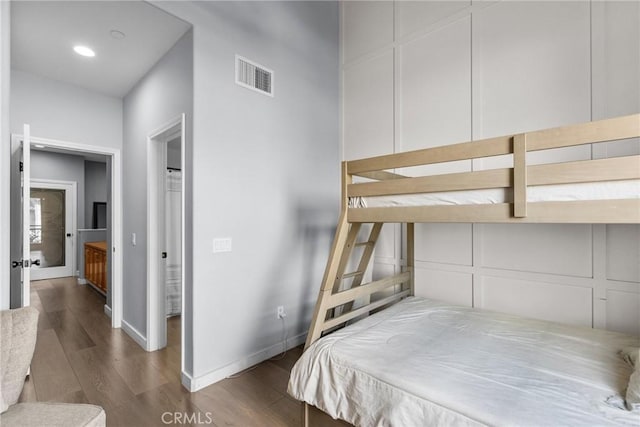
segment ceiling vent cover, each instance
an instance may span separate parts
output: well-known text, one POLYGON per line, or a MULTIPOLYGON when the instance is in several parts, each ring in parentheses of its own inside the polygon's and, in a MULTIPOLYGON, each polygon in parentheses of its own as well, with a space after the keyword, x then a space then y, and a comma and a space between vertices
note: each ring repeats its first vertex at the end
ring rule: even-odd
POLYGON ((272 97, 274 96, 273 91, 273 71, 266 68, 258 64, 236 54, 236 83, 241 86, 245 87, 272 97))

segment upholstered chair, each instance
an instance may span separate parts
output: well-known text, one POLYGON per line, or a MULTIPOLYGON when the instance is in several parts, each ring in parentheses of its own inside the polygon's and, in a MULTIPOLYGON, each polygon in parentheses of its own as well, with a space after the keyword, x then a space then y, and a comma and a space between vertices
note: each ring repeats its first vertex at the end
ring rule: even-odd
POLYGON ((99 406, 83 404, 72 404, 48 402, 17 403, 23 387, 35 349, 37 330, 38 311, 31 307, 17 309, 0 312, 0 425, 4 427, 15 426, 66 426, 102 427, 106 425, 106 416, 104 410, 99 406))

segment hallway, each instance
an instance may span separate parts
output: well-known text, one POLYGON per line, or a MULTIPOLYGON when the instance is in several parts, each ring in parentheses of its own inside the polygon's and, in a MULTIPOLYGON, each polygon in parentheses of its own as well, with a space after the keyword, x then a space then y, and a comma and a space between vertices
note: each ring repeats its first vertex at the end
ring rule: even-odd
POLYGON ((164 350, 148 353, 121 330, 110 328, 110 320, 103 312, 104 298, 88 286, 75 285, 75 277, 35 281, 31 285, 31 304, 40 311, 37 344, 31 367, 31 376, 25 384, 20 401, 49 401, 98 404, 106 410, 108 426, 133 426, 192 425, 184 419, 189 416, 196 423, 219 426, 300 426, 301 406, 285 393, 290 369, 301 352, 300 347, 290 351, 282 359, 266 361, 236 378, 224 380, 195 393, 190 393, 180 384, 180 317, 171 318, 168 323, 168 345, 164 350))

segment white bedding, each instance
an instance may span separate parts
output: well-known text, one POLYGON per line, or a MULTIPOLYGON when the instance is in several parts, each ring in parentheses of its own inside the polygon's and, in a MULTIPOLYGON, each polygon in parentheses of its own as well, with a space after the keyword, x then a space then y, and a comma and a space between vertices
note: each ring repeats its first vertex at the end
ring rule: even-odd
POLYGON ((322 338, 307 350, 293 368, 288 391, 293 397, 316 406, 335 418, 340 418, 358 426, 439 426, 486 425, 549 426, 640 425, 640 411, 629 411, 624 408, 623 397, 632 368, 617 354, 621 348, 640 344, 638 338, 612 332, 563 325, 445 304, 431 300, 411 297, 372 316, 322 338))
MULTIPOLYGON (((366 197, 350 197, 350 207, 377 207, 410 206, 455 205, 504 203, 513 202, 512 189, 490 189, 401 195, 366 197)), ((567 184, 557 185, 532 186, 527 188, 527 202, 553 201, 635 199, 640 198, 640 180, 623 180, 594 183, 567 184)))

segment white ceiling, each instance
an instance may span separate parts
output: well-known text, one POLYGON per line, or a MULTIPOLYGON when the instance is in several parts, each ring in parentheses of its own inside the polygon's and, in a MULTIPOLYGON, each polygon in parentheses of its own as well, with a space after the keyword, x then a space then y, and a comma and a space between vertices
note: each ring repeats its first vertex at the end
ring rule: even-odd
POLYGON ((64 81, 115 97, 123 97, 175 43, 190 28, 189 24, 143 1, 13 1, 11 5, 11 57, 12 67, 60 81, 64 81), (89 46, 97 53, 93 58, 81 57, 73 51, 73 46, 78 44, 89 46), (112 29, 126 34, 125 38, 118 40, 110 35, 112 29))

